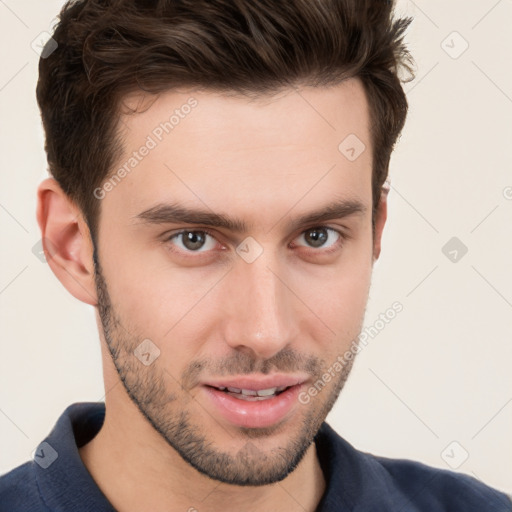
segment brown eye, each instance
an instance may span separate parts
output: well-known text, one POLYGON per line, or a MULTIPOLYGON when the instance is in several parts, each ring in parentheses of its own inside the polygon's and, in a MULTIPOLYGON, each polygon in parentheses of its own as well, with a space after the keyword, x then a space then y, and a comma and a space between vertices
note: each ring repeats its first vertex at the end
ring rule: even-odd
POLYGON ((328 238, 328 234, 326 228, 315 228, 305 232, 305 238, 306 242, 314 247, 320 247, 325 244, 328 238))
POLYGON ((172 244, 186 252, 204 252, 214 248, 215 246, 215 242, 212 236, 205 231, 197 230, 184 230, 169 237, 167 241, 171 242, 175 240, 182 243, 172 244), (208 243, 208 239, 212 239, 212 242, 208 243))
POLYGON ((314 227, 316 228, 311 228, 305 231, 299 236, 299 240, 304 240, 307 246, 315 248, 328 249, 341 240, 342 236, 339 232, 331 228, 325 227, 314 227))
POLYGON ((205 242, 205 238, 204 234, 200 232, 195 231, 193 232, 185 232, 181 234, 183 245, 188 249, 194 251, 201 248, 205 242))

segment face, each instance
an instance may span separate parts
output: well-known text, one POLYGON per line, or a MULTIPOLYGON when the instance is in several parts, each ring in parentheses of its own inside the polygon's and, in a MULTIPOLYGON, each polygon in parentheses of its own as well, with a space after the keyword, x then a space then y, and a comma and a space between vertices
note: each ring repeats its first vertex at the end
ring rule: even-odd
POLYGON ((351 80, 330 88, 291 90, 260 100, 224 96, 204 91, 164 93, 141 113, 126 116, 121 123, 125 154, 116 167, 117 176, 94 193, 102 200, 97 246, 96 281, 103 334, 126 392, 150 424, 188 463, 211 478, 237 485, 262 485, 282 480, 297 466, 334 403, 350 371, 352 359, 332 367, 357 338, 362 326, 374 259, 371 220, 371 158, 367 104, 360 82, 351 80), (323 385, 308 392, 320 380, 323 385))

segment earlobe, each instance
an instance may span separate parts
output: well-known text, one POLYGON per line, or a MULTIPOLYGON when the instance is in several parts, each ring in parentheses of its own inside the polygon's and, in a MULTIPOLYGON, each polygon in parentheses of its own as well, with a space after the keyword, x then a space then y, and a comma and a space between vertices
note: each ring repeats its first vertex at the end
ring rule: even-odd
POLYGON ((384 227, 387 217, 387 201, 388 189, 383 188, 380 199, 378 207, 376 212, 375 225, 374 247, 373 252, 373 263, 379 258, 381 251, 381 244, 383 231, 384 227))
POLYGON ((41 232, 43 247, 48 264, 58 279, 73 296, 81 301, 91 305, 97 305, 96 289, 94 281, 93 249, 89 229, 80 211, 72 201, 68 198, 54 178, 47 178, 39 185, 37 193, 37 219, 41 232))

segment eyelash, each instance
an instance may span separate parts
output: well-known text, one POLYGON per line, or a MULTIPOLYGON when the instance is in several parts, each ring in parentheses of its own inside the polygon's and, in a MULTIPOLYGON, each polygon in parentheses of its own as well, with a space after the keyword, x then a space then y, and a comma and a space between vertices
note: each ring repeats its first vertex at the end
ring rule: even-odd
MULTIPOLYGON (((333 232, 339 235, 339 240, 335 242, 327 249, 322 250, 322 248, 316 249, 310 246, 309 250, 320 255, 330 254, 341 248, 344 242, 350 238, 349 235, 344 232, 329 226, 323 225, 317 225, 309 228, 301 232, 298 236, 300 236, 308 232, 317 229, 324 229, 330 232, 333 232)), ((216 240, 215 233, 207 228, 202 228, 200 229, 184 229, 165 237, 164 242, 167 243, 185 233, 195 232, 204 233, 216 240)), ((177 250, 173 248, 173 252, 192 254, 196 253, 198 255, 209 252, 211 251, 205 251, 199 252, 189 250, 185 251, 180 249, 177 250)), ((187 256, 184 257, 187 257, 197 258, 201 256, 187 256)), ((306 246, 298 246, 302 248, 306 246)), ((172 248, 172 244, 170 244, 172 248)))

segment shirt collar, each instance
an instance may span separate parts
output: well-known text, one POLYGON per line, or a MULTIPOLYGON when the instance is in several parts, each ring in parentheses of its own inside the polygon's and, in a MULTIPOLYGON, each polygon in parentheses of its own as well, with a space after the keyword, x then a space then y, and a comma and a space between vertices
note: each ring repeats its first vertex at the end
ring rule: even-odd
POLYGON ((97 485, 81 460, 78 448, 84 445, 96 435, 104 421, 105 405, 101 402, 82 402, 69 405, 62 414, 46 439, 39 445, 34 454, 36 478, 42 498, 51 510, 57 512, 69 512, 69 510, 115 512, 115 510, 106 498, 97 485))

